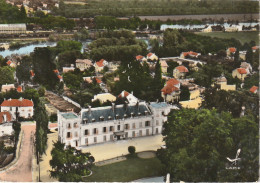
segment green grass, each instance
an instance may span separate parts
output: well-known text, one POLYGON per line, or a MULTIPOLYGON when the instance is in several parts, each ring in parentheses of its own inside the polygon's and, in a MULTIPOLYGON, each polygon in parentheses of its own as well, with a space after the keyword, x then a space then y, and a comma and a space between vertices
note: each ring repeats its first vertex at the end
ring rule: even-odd
POLYGON ((259 35, 258 31, 255 31, 251 32, 209 32, 211 33, 198 32, 195 34, 204 35, 202 36, 207 36, 221 38, 234 38, 238 40, 243 44, 246 42, 255 41, 257 43, 259 42, 259 38, 258 33, 259 35))
POLYGON ((163 175, 162 172, 163 165, 158 158, 143 159, 136 157, 132 157, 134 158, 128 158, 127 160, 103 166, 95 166, 92 168, 93 174, 89 177, 85 178, 84 181, 89 182, 127 182, 139 179, 148 177, 161 176, 163 175))

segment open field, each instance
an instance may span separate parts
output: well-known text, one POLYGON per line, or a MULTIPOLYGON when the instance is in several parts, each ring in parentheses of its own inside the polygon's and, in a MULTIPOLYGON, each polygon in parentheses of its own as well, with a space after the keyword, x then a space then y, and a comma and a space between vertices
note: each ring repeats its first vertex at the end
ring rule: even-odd
POLYGON ((126 182, 135 180, 147 177, 162 176, 162 170, 163 166, 158 158, 143 159, 136 157, 132 158, 130 158, 124 161, 107 165, 101 166, 95 166, 92 168, 93 174, 89 177, 85 178, 84 181, 91 182, 126 182))
POLYGON ((212 32, 208 33, 200 32, 195 33, 200 35, 214 37, 221 38, 234 38, 238 40, 243 44, 246 42, 255 41, 257 44, 259 41, 259 33, 256 31, 252 31, 248 32, 212 32))

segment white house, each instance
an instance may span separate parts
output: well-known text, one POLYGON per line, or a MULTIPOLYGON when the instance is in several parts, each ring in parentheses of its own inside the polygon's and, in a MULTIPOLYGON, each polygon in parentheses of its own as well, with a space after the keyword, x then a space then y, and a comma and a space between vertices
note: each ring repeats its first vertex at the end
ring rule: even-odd
POLYGON ((89 67, 93 66, 93 64, 91 60, 85 59, 77 59, 76 62, 76 68, 78 68, 82 71, 84 71, 86 69, 91 68, 89 67))
POLYGON ((100 60, 94 64, 95 70, 97 72, 101 72, 104 68, 104 67, 108 65, 108 62, 106 60, 102 59, 100 60))
POLYGON ((153 53, 148 53, 147 56, 147 60, 158 60, 158 56, 157 56, 153 53))
POLYGON ((6 85, 2 85, 1 92, 7 92, 11 90, 11 89, 15 89, 15 88, 14 84, 4 84, 6 85))
POLYGON ((117 141, 123 139, 133 138, 145 136, 155 135, 161 133, 163 123, 168 120, 166 116, 172 107, 172 106, 165 103, 152 103, 150 106, 144 102, 142 102, 132 105, 116 105, 112 104, 112 106, 100 107, 94 108, 82 109, 79 115, 71 112, 58 112, 58 130, 59 140, 67 146, 70 145, 74 147, 83 148, 87 146, 92 144, 103 143, 111 141, 117 141))
POLYGON ((34 105, 32 100, 30 100, 21 98, 19 99, 12 99, 4 100, 1 105, 1 112, 10 112, 13 118, 16 119, 16 113, 18 113, 18 116, 21 117, 26 118, 30 118, 34 115, 34 111, 33 107, 34 105))
POLYGON ((6 135, 11 135, 13 131, 12 124, 12 117, 10 113, 8 112, 0 112, 0 137, 6 135))
POLYGON ((130 93, 126 91, 122 91, 118 96, 120 98, 125 98, 128 102, 130 104, 136 104, 138 102, 138 98, 137 98, 132 94, 134 93, 130 93))

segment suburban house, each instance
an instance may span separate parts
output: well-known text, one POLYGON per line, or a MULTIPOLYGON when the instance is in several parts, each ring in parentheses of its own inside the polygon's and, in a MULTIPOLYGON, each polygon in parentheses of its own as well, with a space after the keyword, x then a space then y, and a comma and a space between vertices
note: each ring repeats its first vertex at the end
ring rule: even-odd
POLYGON ((163 73, 167 73, 167 68, 169 67, 166 61, 162 60, 160 60, 161 69, 163 73))
POLYGON ((255 94, 259 93, 259 90, 257 86, 253 86, 250 88, 250 92, 255 94))
POLYGON ((64 81, 63 80, 62 76, 60 75, 58 70, 56 69, 57 70, 53 70, 53 71, 57 76, 60 82, 64 81))
POLYGON ((58 139, 67 146, 70 145, 74 147, 83 148, 89 145, 114 141, 131 138, 161 134, 163 125, 166 120, 167 122, 167 116, 173 106, 165 103, 151 103, 149 106, 146 102, 142 102, 135 104, 128 104, 118 105, 112 104, 112 106, 82 109, 79 115, 75 113, 69 112, 58 112, 58 139))
POLYGON ((137 55, 136 58, 137 61, 141 61, 142 62, 147 61, 147 60, 144 56, 140 55, 137 55))
POLYGON ((72 71, 76 70, 75 69, 74 66, 70 66, 72 67, 64 67, 62 68, 62 72, 65 73, 72 71))
POLYGON ((83 80, 88 83, 92 83, 93 81, 94 78, 98 84, 102 84, 102 80, 99 78, 95 76, 91 76, 89 77, 83 77, 83 80))
POLYGON ((253 52, 257 52, 255 51, 259 49, 259 46, 253 46, 252 49, 253 52))
POLYGON ((19 93, 23 92, 23 90, 22 86, 18 86, 16 89, 18 93, 19 91, 19 93))
POLYGON ((30 79, 33 80, 33 79, 35 75, 35 74, 33 70, 30 70, 30 79))
POLYGON ((240 68, 242 68, 246 69, 247 73, 252 73, 252 67, 250 63, 245 62, 241 62, 240 68))
POLYGON ((10 135, 13 133, 12 122, 11 124, 12 120, 12 115, 8 112, 0 112, 0 137, 6 135, 10 135))
POLYGON ((6 85, 2 85, 1 92, 7 92, 11 90, 11 89, 15 89, 15 88, 14 84, 4 84, 6 85))
POLYGON ((173 78, 172 78, 167 81, 165 86, 161 89, 161 96, 163 97, 164 101, 171 102, 179 101, 180 95, 180 82, 177 80, 173 78))
POLYGON ((213 85, 215 85, 221 90, 229 91, 233 91, 236 90, 236 85, 229 85, 227 84, 227 80, 225 76, 223 75, 217 78, 214 78, 215 82, 213 85))
POLYGON ((225 32, 233 32, 242 31, 242 26, 240 25, 232 25, 230 26, 225 26, 225 32))
POLYGON ((235 52, 236 52, 236 48, 232 47, 231 47, 227 49, 226 52, 227 56, 230 56, 228 57, 233 56, 234 56, 235 52))
POLYGON ((104 93, 100 94, 94 95, 94 99, 93 97, 92 102, 98 100, 102 103, 109 101, 111 102, 115 102, 116 101, 116 97, 113 95, 109 93, 104 93))
POLYGON ((134 104, 138 103, 139 99, 138 101, 138 97, 137 99, 133 94, 134 93, 130 93, 124 90, 124 91, 121 92, 118 96, 118 98, 127 99, 125 100, 129 103, 127 104, 134 104))
POLYGON ((187 68, 185 66, 181 65, 182 66, 177 66, 173 71, 173 77, 177 79, 184 79, 185 78, 187 73, 189 72, 187 68))
POLYGON ((19 117, 28 118, 32 118, 33 114, 34 116, 34 111, 33 107, 34 105, 32 100, 30 100, 21 98, 19 99, 12 99, 4 100, 1 105, 1 112, 10 112, 13 118, 16 119, 17 114, 19 117))
POLYGON ((153 60, 151 61, 158 60, 158 56, 157 56, 153 53, 148 53, 146 58, 148 59, 146 60, 153 60))
POLYGON ((212 27, 211 26, 208 26, 200 31, 204 32, 212 32, 212 27))
POLYGON ((239 58, 243 60, 246 60, 246 51, 239 51, 239 58))
POLYGON ((196 52, 190 51, 188 52, 182 52, 180 56, 180 58, 185 59, 187 56, 192 58, 196 58, 200 55, 202 54, 196 52))
POLYGON ((232 77, 235 78, 236 77, 241 80, 244 81, 244 80, 247 75, 248 74, 246 69, 244 68, 238 68, 232 71, 232 77))
POLYGON ((102 59, 97 62, 95 62, 94 67, 95 67, 95 71, 97 72, 101 72, 104 68, 104 67, 108 65, 108 62, 106 60, 102 59))
POLYGON ((76 68, 78 68, 82 71, 84 71, 85 69, 89 69, 92 65, 93 67, 93 64, 91 60, 87 59, 77 59, 76 62, 76 68))
POLYGON ((17 66, 16 65, 13 61, 9 60, 6 62, 7 65, 13 68, 17 66))
POLYGON ((108 62, 107 66, 109 69, 109 71, 113 72, 117 70, 121 63, 120 61, 114 61, 112 62, 108 62))

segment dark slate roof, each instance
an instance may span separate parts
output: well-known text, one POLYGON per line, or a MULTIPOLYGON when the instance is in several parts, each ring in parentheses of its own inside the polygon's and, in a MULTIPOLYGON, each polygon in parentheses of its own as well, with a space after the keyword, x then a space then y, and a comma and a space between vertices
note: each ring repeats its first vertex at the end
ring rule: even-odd
POLYGON ((84 111, 82 115, 82 120, 87 119, 87 123, 93 122, 97 122, 104 121, 112 120, 116 119, 116 115, 118 115, 119 119, 128 118, 132 117, 131 116, 131 113, 133 113, 134 117, 141 116, 145 116, 145 111, 147 111, 149 115, 150 114, 151 114, 149 110, 145 104, 141 104, 137 105, 130 106, 126 105, 115 105, 115 112, 113 112, 112 107, 113 106, 107 107, 100 107, 100 109, 96 108, 95 109, 91 109, 91 112, 87 111, 84 111), (100 119, 101 116, 102 118, 103 116, 104 120, 100 119), (91 121, 94 117, 95 121, 91 121), (109 116, 111 117, 109 120, 109 116), (126 114, 127 116, 124 115, 126 114))

